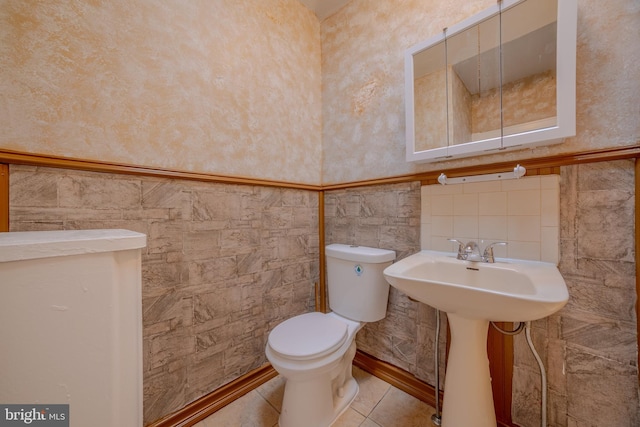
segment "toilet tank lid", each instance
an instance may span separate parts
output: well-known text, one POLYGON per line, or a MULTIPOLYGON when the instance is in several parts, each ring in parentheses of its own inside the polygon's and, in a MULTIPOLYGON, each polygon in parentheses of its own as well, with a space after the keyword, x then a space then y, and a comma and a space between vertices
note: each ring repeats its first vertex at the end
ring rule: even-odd
POLYGON ((356 245, 336 244, 331 244, 325 247, 326 256, 350 261, 372 263, 381 263, 395 260, 396 255, 395 251, 356 245))

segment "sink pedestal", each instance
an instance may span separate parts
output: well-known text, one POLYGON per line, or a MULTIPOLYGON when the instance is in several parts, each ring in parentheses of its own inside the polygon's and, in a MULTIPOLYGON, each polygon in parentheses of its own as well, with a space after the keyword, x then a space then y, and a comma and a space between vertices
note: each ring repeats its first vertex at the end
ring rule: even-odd
POLYGON ((496 427, 496 422, 487 352, 487 337, 489 321, 465 318, 455 314, 447 313, 451 334, 451 341, 445 380, 442 417, 442 427, 496 427))

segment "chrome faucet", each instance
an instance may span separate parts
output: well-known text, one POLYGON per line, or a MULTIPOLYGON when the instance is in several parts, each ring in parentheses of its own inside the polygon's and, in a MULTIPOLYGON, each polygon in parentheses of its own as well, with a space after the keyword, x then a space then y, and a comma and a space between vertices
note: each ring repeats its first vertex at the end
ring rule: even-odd
POLYGON ((507 245, 507 242, 494 242, 486 246, 482 254, 478 245, 475 241, 471 241, 466 244, 456 239, 447 239, 454 243, 458 243, 458 247, 457 260, 479 261, 489 263, 494 263, 495 259, 493 251, 493 247, 499 245, 507 245))

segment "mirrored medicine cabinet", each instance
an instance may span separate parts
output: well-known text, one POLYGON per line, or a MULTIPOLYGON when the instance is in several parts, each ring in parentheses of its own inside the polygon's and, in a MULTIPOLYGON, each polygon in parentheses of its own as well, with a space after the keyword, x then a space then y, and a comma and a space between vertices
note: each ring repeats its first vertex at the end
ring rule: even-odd
POLYGON ((407 50, 405 56, 405 65, 407 161, 428 162, 493 153, 503 150, 524 148, 561 142, 564 138, 575 135, 575 100, 577 0, 503 0, 490 8, 407 50))

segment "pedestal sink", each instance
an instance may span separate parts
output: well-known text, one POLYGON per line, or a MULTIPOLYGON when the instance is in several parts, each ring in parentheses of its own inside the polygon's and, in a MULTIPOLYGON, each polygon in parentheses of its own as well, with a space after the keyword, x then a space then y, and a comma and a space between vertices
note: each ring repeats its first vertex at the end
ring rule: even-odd
POLYGON ((561 309, 568 300, 568 292, 565 283, 556 266, 550 263, 508 259, 498 259, 493 263, 459 260, 455 253, 424 250, 399 261, 383 270, 385 277, 392 286, 415 299, 447 313, 451 332, 451 341, 446 375, 442 417, 442 427, 496 427, 496 422, 486 346, 487 333, 489 321, 530 321, 546 317, 561 309))

